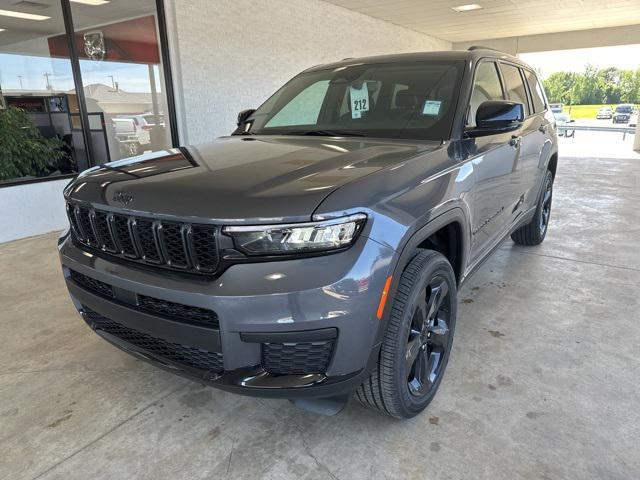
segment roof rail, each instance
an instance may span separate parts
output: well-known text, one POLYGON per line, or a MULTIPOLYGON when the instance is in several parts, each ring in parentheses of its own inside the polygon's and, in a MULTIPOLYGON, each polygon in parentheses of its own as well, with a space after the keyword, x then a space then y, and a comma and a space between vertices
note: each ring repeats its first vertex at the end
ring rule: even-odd
POLYGON ((484 46, 477 45, 473 45, 473 46, 468 47, 467 51, 483 50, 500 51, 496 49, 484 46))

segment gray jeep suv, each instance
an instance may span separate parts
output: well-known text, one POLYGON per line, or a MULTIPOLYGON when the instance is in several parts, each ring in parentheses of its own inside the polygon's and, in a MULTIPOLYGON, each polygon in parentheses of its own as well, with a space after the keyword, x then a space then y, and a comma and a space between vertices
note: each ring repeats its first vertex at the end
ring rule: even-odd
POLYGON ((180 375, 235 393, 285 398, 317 410, 343 404, 353 392, 363 405, 402 419, 420 413, 432 399, 442 379, 451 349, 457 314, 456 289, 508 235, 521 246, 541 243, 547 231, 557 159, 557 142, 554 121, 534 71, 515 57, 486 49, 473 48, 468 51, 405 54, 352 59, 310 68, 291 80, 256 110, 241 112, 235 133, 207 144, 179 148, 102 165, 83 172, 64 190, 71 228, 59 240, 59 252, 71 299, 89 326, 101 337, 131 354, 180 375))

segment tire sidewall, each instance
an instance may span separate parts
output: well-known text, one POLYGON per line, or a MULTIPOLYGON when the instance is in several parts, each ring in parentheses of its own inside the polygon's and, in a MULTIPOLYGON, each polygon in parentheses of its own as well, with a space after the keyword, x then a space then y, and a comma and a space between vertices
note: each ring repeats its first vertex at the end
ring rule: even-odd
MULTIPOLYGON (((402 311, 402 319, 397 334, 394 339, 394 344, 387 346, 395 349, 397 353, 394 368, 394 384, 400 402, 398 406, 403 417, 408 418, 420 413, 430 403, 437 391, 444 375, 450 354, 454 335, 457 312, 457 287, 454 273, 449 263, 444 256, 436 252, 431 251, 425 253, 431 257, 422 268, 416 280, 412 282, 411 289, 402 311), (407 380, 408 373, 404 363, 409 332, 411 326, 414 308, 419 295, 423 293, 429 280, 437 276, 443 277, 448 283, 451 305, 448 326, 450 331, 444 360, 441 366, 441 372, 434 386, 427 395, 421 398, 412 395, 409 390, 407 380)), ((412 261, 419 260, 422 254, 418 254, 412 261)), ((395 300, 392 312, 398 310, 395 300)))
POLYGON ((546 192, 548 183, 551 182, 552 196, 553 201, 553 183, 554 179, 551 171, 547 169, 543 182, 543 186, 538 203, 536 210, 534 219, 535 225, 536 230, 535 231, 538 238, 538 243, 542 242, 545 238, 548 231, 551 217, 551 211, 550 213, 545 230, 541 233, 539 227, 542 215, 545 192, 546 192))

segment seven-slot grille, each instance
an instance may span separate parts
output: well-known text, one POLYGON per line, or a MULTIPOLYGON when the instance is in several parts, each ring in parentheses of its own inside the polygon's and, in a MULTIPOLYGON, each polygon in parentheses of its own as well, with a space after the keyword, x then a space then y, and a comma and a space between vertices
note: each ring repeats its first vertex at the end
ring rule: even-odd
POLYGON ((219 262, 217 242, 218 228, 212 225, 193 224, 148 218, 111 212, 68 203, 67 210, 73 233, 77 241, 87 247, 136 262, 177 270, 203 274, 215 274, 219 262))

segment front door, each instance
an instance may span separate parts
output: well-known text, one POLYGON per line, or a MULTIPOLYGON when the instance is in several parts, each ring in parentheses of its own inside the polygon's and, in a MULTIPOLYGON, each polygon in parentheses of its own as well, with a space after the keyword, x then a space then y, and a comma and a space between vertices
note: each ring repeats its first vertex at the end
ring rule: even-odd
MULTIPOLYGON (((518 207, 520 202, 522 180, 519 166, 522 131, 518 130, 511 132, 474 138, 473 157, 472 161, 474 170, 475 184, 471 192, 471 229, 472 237, 470 258, 472 264, 481 258, 498 242, 510 225, 515 211, 518 207)), ((473 91, 469 107, 467 125, 471 127, 475 125, 475 113, 482 102, 492 100, 505 100, 505 95, 496 64, 491 61, 484 61, 477 66, 475 77, 473 91)))

